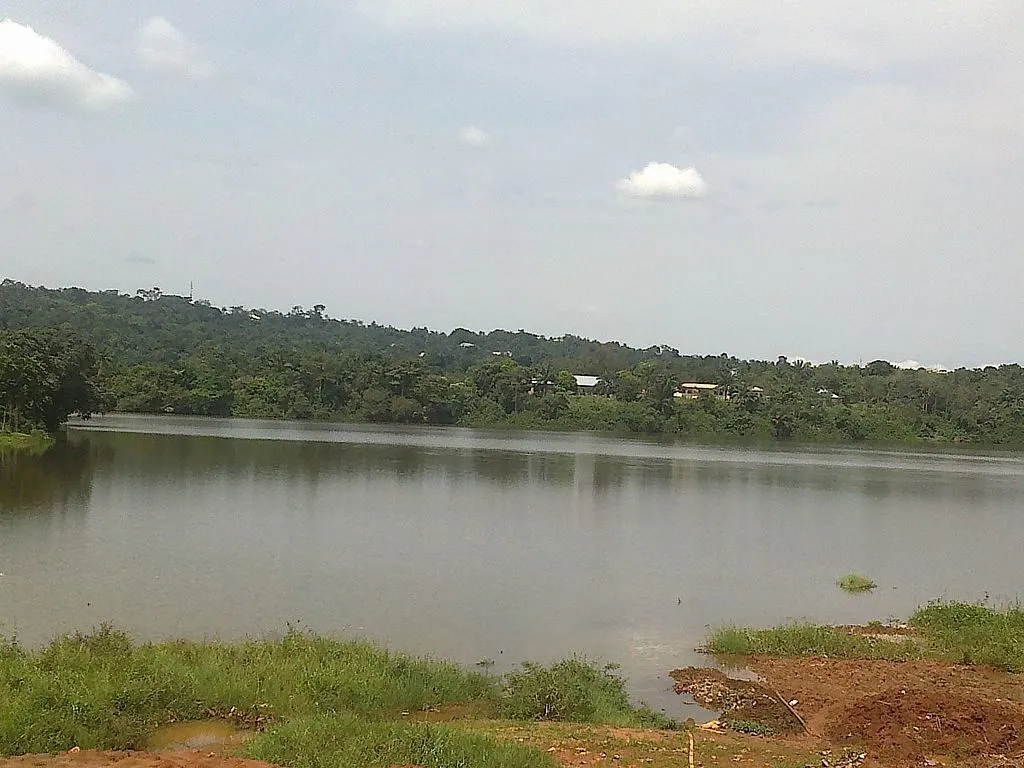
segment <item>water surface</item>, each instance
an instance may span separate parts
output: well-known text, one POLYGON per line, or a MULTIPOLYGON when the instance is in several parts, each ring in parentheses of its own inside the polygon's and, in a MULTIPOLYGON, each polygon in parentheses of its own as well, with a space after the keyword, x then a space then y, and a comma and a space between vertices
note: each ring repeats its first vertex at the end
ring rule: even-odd
POLYGON ((0 630, 31 644, 110 620, 142 639, 218 637, 228 639, 284 631, 289 623, 331 635, 367 637, 395 648, 472 662, 493 658, 499 670, 524 659, 545 661, 577 651, 622 664, 637 697, 680 714, 680 703, 667 693, 669 668, 706 661, 694 653, 708 626, 732 622, 765 624, 803 618, 837 623, 906 615, 922 602, 939 597, 1013 599, 1021 591, 1020 548, 1024 533, 1024 460, 1018 455, 939 454, 825 449, 778 451, 699 447, 580 434, 512 433, 457 429, 402 429, 167 417, 109 416, 70 429, 68 442, 42 457, 7 456, 0 470, 0 630), (881 585, 872 595, 846 596, 833 583, 847 571, 864 572, 881 585))

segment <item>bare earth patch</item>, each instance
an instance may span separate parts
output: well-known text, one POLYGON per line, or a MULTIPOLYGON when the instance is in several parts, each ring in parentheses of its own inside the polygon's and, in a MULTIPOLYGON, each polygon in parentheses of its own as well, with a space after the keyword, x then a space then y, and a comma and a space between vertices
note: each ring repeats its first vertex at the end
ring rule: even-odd
POLYGON ((989 766, 994 765, 1024 765, 1024 676, 986 668, 961 666, 935 661, 894 662, 829 659, 785 659, 755 657, 746 663, 799 711, 812 735, 831 747, 850 746, 865 750, 868 756, 865 765, 901 766, 945 764, 989 766))

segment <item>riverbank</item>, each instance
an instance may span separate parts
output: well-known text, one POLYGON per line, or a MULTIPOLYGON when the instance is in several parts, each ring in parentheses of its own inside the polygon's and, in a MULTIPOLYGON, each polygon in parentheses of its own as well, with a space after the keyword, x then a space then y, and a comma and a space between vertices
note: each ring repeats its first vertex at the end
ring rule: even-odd
POLYGON ((455 765, 554 766, 547 753, 489 735, 422 721, 422 713, 454 711, 465 717, 526 722, 537 720, 588 722, 632 728, 673 726, 667 718, 629 704, 624 681, 610 671, 573 658, 549 666, 525 665, 501 678, 441 661, 395 654, 362 642, 341 642, 292 632, 280 639, 232 644, 182 642, 137 645, 119 631, 104 627, 91 634, 61 638, 35 653, 10 642, 0 646, 0 755, 67 752, 71 750, 136 750, 146 748, 152 734, 167 724, 220 719, 256 734, 242 748, 244 756, 286 766, 455 765))
POLYGON ((10 432, 0 432, 0 451, 25 451, 41 453, 53 445, 54 439, 42 432, 34 432, 30 434, 10 432))
POLYGON ((0 758, 0 768, 302 768, 382 766, 541 768, 682 768, 730 764, 792 768, 796 766, 1019 766, 1024 758, 1024 679, 1011 654, 993 655, 992 647, 1012 648, 1024 638, 1020 610, 953 604, 929 606, 915 613, 908 624, 829 627, 716 631, 707 640, 710 649, 743 634, 757 654, 719 658, 758 674, 758 679, 731 677, 717 669, 675 670, 676 690, 723 714, 708 725, 680 724, 629 704, 623 681, 610 669, 572 658, 549 666, 526 665, 501 678, 436 660, 394 654, 364 643, 334 641, 293 632, 279 639, 232 644, 180 642, 140 646, 112 628, 58 640, 36 653, 10 643, 0 646, 0 755, 53 754, 57 757, 0 758), (220 743, 197 741, 189 751, 188 724, 206 721, 231 737, 220 743))
POLYGON ((935 604, 918 609, 906 623, 837 627, 800 624, 766 629, 726 628, 711 632, 705 648, 727 667, 735 665, 758 674, 758 680, 734 678, 716 669, 683 668, 672 673, 677 689, 704 706, 722 711, 722 726, 771 738, 812 740, 818 747, 847 755, 847 764, 878 766, 962 765, 967 766, 1020 765, 1024 754, 1024 612, 1017 604, 1003 609, 964 603, 935 604))

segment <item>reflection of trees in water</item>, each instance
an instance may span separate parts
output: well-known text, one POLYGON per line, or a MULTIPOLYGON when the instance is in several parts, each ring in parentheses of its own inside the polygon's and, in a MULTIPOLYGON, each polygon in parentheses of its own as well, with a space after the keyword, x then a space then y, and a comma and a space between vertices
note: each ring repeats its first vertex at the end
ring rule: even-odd
POLYGON ((786 463, 713 461, 673 461, 671 472, 674 484, 701 487, 729 486, 738 489, 770 489, 793 492, 850 493, 878 501, 891 497, 910 496, 931 501, 947 499, 965 502, 986 498, 1017 498, 1020 494, 1019 478, 993 476, 985 473, 916 468, 786 463))
POLYGON ((1010 482, 993 482, 993 477, 982 474, 789 462, 768 453, 768 460, 735 461, 710 458, 633 457, 616 455, 557 453, 523 450, 485 450, 468 448, 364 443, 303 442, 121 433, 94 433, 92 441, 117 449, 117 473, 145 482, 200 483, 213 478, 229 482, 278 482, 305 488, 349 478, 385 478, 396 482, 485 483, 508 489, 533 485, 576 488, 602 494, 629 488, 669 491, 676 488, 715 491, 722 488, 752 492, 762 489, 807 492, 863 494, 874 499, 904 495, 930 499, 945 498, 964 500, 1018 493, 1010 482))
POLYGON ((383 476, 401 482, 419 482, 428 477, 445 482, 485 482, 506 488, 535 484, 561 486, 591 485, 597 490, 619 486, 634 478, 638 481, 671 481, 669 475, 644 463, 612 456, 393 445, 234 439, 210 437, 154 435, 123 433, 94 433, 92 440, 117 449, 117 474, 145 482, 158 478, 163 482, 194 484, 212 476, 229 482, 272 481, 309 485, 338 478, 383 476))
POLYGON ((98 461, 104 454, 88 440, 74 441, 62 440, 41 455, 24 452, 0 452, 0 514, 9 515, 46 509, 61 512, 71 509, 85 509, 91 495, 93 478, 98 461))

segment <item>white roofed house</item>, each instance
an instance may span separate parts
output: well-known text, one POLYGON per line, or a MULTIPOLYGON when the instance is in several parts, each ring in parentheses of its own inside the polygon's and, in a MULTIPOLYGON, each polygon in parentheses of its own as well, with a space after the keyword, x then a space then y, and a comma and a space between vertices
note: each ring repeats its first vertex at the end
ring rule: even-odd
POLYGON ((599 386, 603 381, 600 377, 589 375, 573 375, 576 383, 577 393, 581 395, 587 395, 596 394, 599 386))

